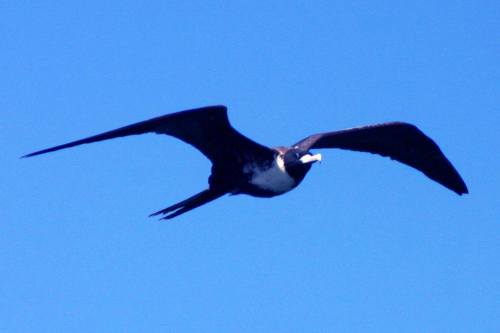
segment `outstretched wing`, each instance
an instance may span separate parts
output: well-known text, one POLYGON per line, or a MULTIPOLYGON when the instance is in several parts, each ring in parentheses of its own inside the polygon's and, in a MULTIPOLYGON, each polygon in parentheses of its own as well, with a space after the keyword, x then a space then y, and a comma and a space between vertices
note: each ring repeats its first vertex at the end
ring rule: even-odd
POLYGON ((210 106, 200 108, 182 111, 162 116, 123 127, 93 136, 31 153, 22 157, 29 157, 51 152, 80 145, 121 137, 149 133, 165 134, 173 136, 193 146, 199 150, 214 163, 220 159, 224 159, 224 154, 242 150, 247 154, 259 156, 265 154, 273 154, 272 150, 249 139, 238 132, 230 125, 227 115, 227 108, 224 106, 210 106))
POLYGON ((408 165, 422 172, 428 177, 460 195, 468 192, 466 185, 456 170, 434 141, 428 137, 415 126, 410 124, 398 122, 380 124, 312 135, 293 145, 306 150, 313 148, 337 148, 379 154, 408 165))

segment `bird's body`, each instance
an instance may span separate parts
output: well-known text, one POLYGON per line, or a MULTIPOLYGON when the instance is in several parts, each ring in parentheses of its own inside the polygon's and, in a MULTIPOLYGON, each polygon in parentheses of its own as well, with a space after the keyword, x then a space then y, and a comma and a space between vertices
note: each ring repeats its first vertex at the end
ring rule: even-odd
MULTIPOLYGON (((284 158, 285 151, 282 149, 274 149, 275 153, 272 161, 266 161, 260 164, 252 162, 245 163, 241 170, 245 181, 234 189, 230 194, 246 194, 258 197, 271 197, 285 193, 291 190, 300 184, 305 175, 293 177, 295 176, 286 170, 284 158)), ((322 157, 317 153, 316 157, 309 155, 314 159, 318 160, 322 157)))
POLYGON ((208 181, 209 185, 207 189, 185 200, 157 212, 151 215, 163 215, 163 219, 169 219, 193 209, 227 194, 245 194, 257 197, 271 197, 285 193, 298 186, 314 163, 321 160, 321 154, 311 154, 310 148, 338 148, 375 153, 383 156, 387 156, 420 170, 430 178, 459 194, 468 193, 467 187, 460 176, 435 143, 414 126, 406 123, 395 122, 312 135, 289 147, 268 148, 257 143, 240 134, 229 124, 226 107, 222 106, 212 106, 183 111, 151 119, 97 135, 39 151, 23 156, 29 157, 79 145, 125 136, 148 133, 167 134, 178 138, 200 150, 212 163, 212 169, 208 181))
MULTIPOLYGON (((246 166, 244 171, 249 175, 249 184, 252 188, 245 194, 250 194, 255 196, 270 197, 288 192, 298 185, 298 181, 288 174, 286 171, 283 159, 281 156, 277 155, 272 164, 263 167, 255 165, 246 166)), ((239 193, 245 193, 244 191, 239 193)))

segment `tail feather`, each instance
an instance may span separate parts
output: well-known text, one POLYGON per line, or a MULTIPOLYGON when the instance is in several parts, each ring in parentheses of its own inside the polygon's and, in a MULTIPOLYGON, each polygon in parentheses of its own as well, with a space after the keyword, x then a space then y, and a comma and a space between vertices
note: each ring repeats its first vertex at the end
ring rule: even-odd
POLYGON ((200 206, 216 199, 220 197, 227 192, 215 191, 211 189, 207 189, 187 199, 166 208, 151 214, 150 217, 160 215, 164 215, 161 220, 171 219, 182 214, 200 206))

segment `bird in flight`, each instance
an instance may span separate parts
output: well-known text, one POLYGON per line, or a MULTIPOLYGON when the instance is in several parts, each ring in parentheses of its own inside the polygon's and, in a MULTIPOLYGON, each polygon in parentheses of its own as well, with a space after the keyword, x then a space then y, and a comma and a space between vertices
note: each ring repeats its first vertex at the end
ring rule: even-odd
POLYGON ((161 219, 170 219, 214 200, 226 194, 245 194, 257 197, 271 197, 285 193, 299 185, 313 164, 321 160, 321 154, 313 154, 309 149, 334 148, 373 153, 388 157, 419 170, 431 179, 460 195, 468 192, 466 185, 459 174, 434 141, 413 125, 401 122, 391 122, 311 135, 288 147, 270 148, 259 144, 241 134, 229 124, 226 106, 208 106, 169 114, 133 124, 86 138, 27 154, 23 158, 30 157, 80 145, 121 137, 149 133, 166 134, 177 138, 195 147, 212 162, 211 173, 208 179, 208 188, 193 196, 150 215, 154 216, 161 215, 161 219))

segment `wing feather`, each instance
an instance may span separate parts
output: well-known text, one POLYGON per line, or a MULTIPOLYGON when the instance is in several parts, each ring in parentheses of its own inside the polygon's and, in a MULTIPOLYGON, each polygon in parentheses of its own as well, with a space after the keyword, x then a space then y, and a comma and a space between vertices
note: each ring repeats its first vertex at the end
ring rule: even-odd
POLYGON ((308 150, 314 148, 337 148, 379 154, 408 165, 422 172, 431 179, 437 182, 460 195, 469 192, 462 178, 434 141, 427 136, 415 126, 407 123, 397 122, 379 124, 349 129, 312 135, 295 144, 295 146, 308 150))
POLYGON ((238 132, 230 125, 227 115, 227 108, 224 106, 209 106, 200 108, 187 110, 169 114, 133 124, 96 135, 64 144, 41 150, 28 154, 22 157, 30 157, 76 146, 120 137, 150 133, 164 134, 173 136, 193 146, 199 150, 208 158, 213 162, 223 158, 224 154, 241 150, 254 155, 265 154, 273 154, 270 149, 255 142, 249 139, 238 132))

